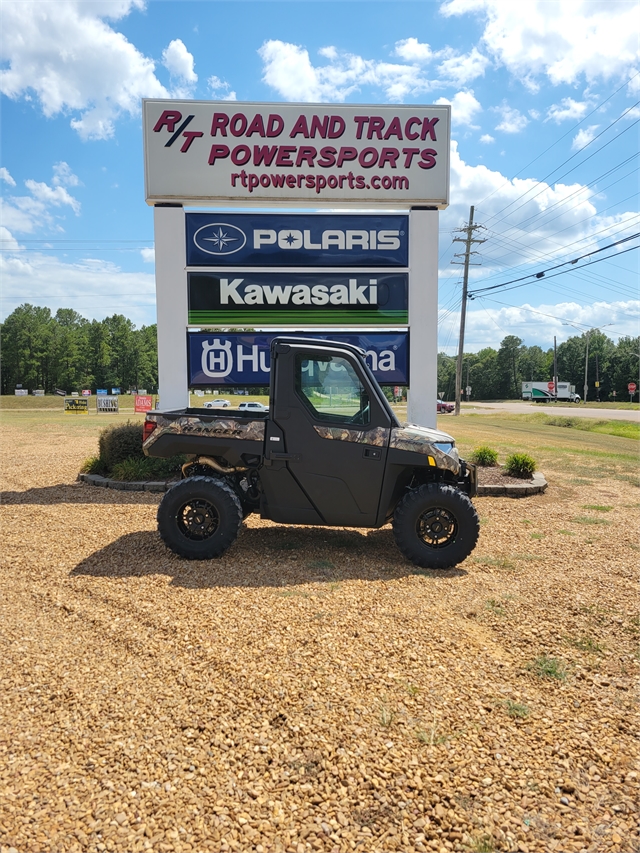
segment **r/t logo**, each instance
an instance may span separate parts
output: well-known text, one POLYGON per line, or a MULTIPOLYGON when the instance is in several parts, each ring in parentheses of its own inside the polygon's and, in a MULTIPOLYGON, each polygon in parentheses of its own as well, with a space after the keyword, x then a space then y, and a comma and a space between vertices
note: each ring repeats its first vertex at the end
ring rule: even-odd
POLYGON ((203 349, 201 360, 202 371, 208 376, 212 378, 223 378, 229 375, 233 368, 232 344, 231 341, 227 341, 223 344, 219 339, 214 339, 211 344, 207 341, 203 341, 202 345, 203 349))
POLYGON ((170 148, 181 134, 185 139, 180 150, 182 154, 188 151, 194 139, 205 135, 200 131, 187 131, 186 128, 195 116, 190 114, 181 123, 182 113, 175 110, 164 110, 153 129, 156 133, 161 131, 163 127, 166 127, 171 136, 164 146, 170 148), (180 121, 180 124, 176 130, 176 126, 180 121))

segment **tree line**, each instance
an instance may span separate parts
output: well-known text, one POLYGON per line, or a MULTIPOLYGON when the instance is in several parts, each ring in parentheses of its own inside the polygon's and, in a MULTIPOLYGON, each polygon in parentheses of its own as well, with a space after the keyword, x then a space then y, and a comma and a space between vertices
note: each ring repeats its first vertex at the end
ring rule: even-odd
POLYGON ((59 309, 53 316, 49 308, 23 304, 14 310, 0 327, 2 338, 2 365, 1 394, 13 394, 17 384, 28 390, 43 389, 47 394, 59 389, 69 392, 90 389, 119 387, 123 392, 134 389, 143 388, 156 393, 158 382, 157 351, 157 333, 155 324, 136 329, 133 323, 119 313, 100 321, 89 321, 73 309, 59 309))
MULTIPOLYGON (((2 365, 1 394, 12 394, 17 384, 28 390, 41 389, 50 394, 57 388, 68 392, 90 389, 119 387, 124 391, 145 387, 151 394, 157 392, 158 381, 156 325, 144 326, 138 329, 123 315, 117 314, 100 321, 88 320, 72 309, 59 309, 54 315, 48 308, 22 304, 0 325, 2 365)), ((522 381, 549 381, 553 379, 553 348, 544 350, 538 346, 526 346, 518 336, 509 335, 503 339, 498 350, 489 347, 464 355, 462 387, 472 386, 472 399, 481 400, 520 398, 522 381)), ((631 381, 638 383, 640 337, 624 337, 615 342, 598 330, 589 332, 588 386, 590 399, 595 399, 596 359, 601 400, 617 399, 628 400, 627 384, 631 381)), ((587 333, 571 337, 557 348, 558 380, 572 383, 582 398, 587 340, 587 333)), ((455 397, 455 359, 441 352, 438 357, 438 389, 449 401, 455 397)))
MULTIPOLYGON (((588 345, 587 379, 589 400, 595 400, 598 396, 595 384, 597 375, 600 384, 599 398, 604 401, 616 399, 624 401, 629 399, 628 382, 638 383, 640 344, 640 337, 621 337, 616 343, 599 330, 571 337, 557 347, 557 365, 558 381, 571 382, 582 399, 585 379, 585 363, 588 345)), ((526 346, 518 336, 508 335, 502 341, 498 350, 488 347, 476 353, 465 353, 463 362, 462 389, 469 385, 472 389, 471 398, 475 400, 515 399, 521 397, 522 381, 552 381, 554 370, 554 348, 544 350, 538 346, 526 346)), ((449 401, 455 397, 456 359, 441 352, 438 357, 438 389, 449 401)))

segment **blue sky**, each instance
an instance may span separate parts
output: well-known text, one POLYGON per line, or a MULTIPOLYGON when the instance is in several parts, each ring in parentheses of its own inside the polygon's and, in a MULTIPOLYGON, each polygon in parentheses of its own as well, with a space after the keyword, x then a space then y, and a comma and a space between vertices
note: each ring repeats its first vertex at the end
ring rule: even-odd
MULTIPOLYGON (((2 318, 24 301, 53 308, 72 307, 91 319, 122 312, 139 325, 155 321, 152 211, 144 202, 140 100, 143 96, 258 101, 452 104, 451 206, 440 215, 440 348, 455 353, 460 301, 460 267, 450 263, 461 244, 451 242, 475 205, 476 221, 486 226, 469 289, 485 288, 545 270, 639 233, 638 162, 640 115, 640 3, 630 0, 533 0, 524 6, 505 0, 448 0, 444 2, 244 2, 108 0, 4 0, 2 11, 2 147, 0 173, 2 192, 2 318)), ((497 345, 507 333, 546 348, 584 328, 601 327, 612 337, 639 334, 638 254, 639 237, 581 261, 518 284, 518 288, 484 291, 469 304, 467 350, 497 345)))

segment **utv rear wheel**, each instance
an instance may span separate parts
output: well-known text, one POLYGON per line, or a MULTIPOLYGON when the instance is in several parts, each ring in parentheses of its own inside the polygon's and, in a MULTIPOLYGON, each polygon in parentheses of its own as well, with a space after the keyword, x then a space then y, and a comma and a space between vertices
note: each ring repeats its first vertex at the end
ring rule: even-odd
POLYGON ((468 496, 450 485, 425 484, 406 494, 396 508, 393 521, 393 532, 398 547, 410 561, 421 567, 435 569, 448 569, 462 562, 474 550, 479 534, 479 523, 476 511, 468 496))
POLYGON ((230 486, 220 479, 202 476, 185 478, 171 488, 164 496, 159 506, 157 517, 159 533, 166 545, 177 554, 187 559, 209 559, 221 556, 236 540, 243 516, 240 501, 230 486))

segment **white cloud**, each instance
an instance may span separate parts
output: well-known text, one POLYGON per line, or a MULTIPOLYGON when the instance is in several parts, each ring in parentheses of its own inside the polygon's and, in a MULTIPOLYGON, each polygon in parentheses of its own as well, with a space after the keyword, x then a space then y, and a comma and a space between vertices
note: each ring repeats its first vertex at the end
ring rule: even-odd
POLYGON ((140 250, 142 258, 145 263, 155 263, 155 248, 152 247, 150 248, 145 247, 140 250))
POLYGON ((81 204, 60 182, 65 181, 72 185, 79 183, 66 163, 62 162, 54 165, 54 177, 51 186, 45 182, 40 182, 30 179, 24 182, 30 195, 20 196, 15 195, 0 199, 1 218, 5 229, 3 240, 13 240, 13 233, 28 234, 47 229, 55 231, 62 231, 61 221, 65 207, 70 207, 76 215, 80 214, 81 204))
POLYGON ((448 49, 441 52, 447 56, 438 68, 441 80, 450 82, 456 85, 463 85, 478 77, 483 76, 487 67, 490 63, 489 59, 483 55, 474 47, 469 54, 459 54, 448 49))
POLYGON ((194 70, 194 58, 180 39, 175 39, 170 42, 167 48, 163 51, 162 58, 163 64, 171 74, 172 82, 177 81, 177 86, 174 82, 171 94, 176 98, 190 98, 198 79, 197 75, 194 70))
POLYGON ((5 167, 0 167, 0 180, 5 182, 11 186, 17 186, 15 181, 9 172, 5 167))
POLYGON ((592 125, 588 127, 581 129, 572 140, 572 150, 579 150, 583 148, 591 142, 595 138, 596 132, 600 125, 592 125))
POLYGON ((409 62, 426 62, 432 59, 433 53, 429 44, 425 43, 420 43, 414 36, 395 43, 394 54, 409 62))
POLYGON ((68 164, 63 161, 54 164, 53 169, 54 175, 52 183, 56 186, 76 186, 80 185, 79 179, 72 171, 68 164))
POLYGON ((216 76, 211 76, 207 81, 213 98, 221 100, 235 101, 237 99, 236 92, 231 90, 230 85, 216 76))
POLYGON ((276 90, 281 97, 291 101, 318 102, 343 101, 366 85, 381 90, 386 100, 399 103, 408 97, 416 97, 444 85, 462 85, 483 74, 490 61, 475 48, 469 54, 461 54, 449 47, 435 53, 425 44, 421 44, 414 37, 395 43, 394 54, 406 60, 407 64, 366 59, 358 55, 339 51, 332 46, 322 48, 318 53, 328 63, 314 66, 307 50, 302 46, 273 39, 264 43, 258 52, 263 61, 263 81, 276 90), (423 65, 432 59, 440 61, 438 79, 429 79, 425 74, 423 65))
POLYGON ((197 83, 198 77, 194 70, 194 57, 187 49, 181 39, 175 39, 170 42, 167 48, 163 51, 162 58, 164 66, 167 68, 172 76, 177 77, 188 83, 197 83))
MULTIPOLYGON (((638 336, 638 322, 637 317, 640 312, 640 301, 598 301, 585 305, 573 301, 553 303, 543 302, 526 302, 519 306, 499 305, 490 297, 482 300, 481 306, 473 301, 466 316, 465 351, 476 352, 486 347, 498 348, 501 339, 508 334, 514 334, 521 338, 527 346, 539 345, 546 349, 552 346, 555 335, 559 344, 581 333, 566 323, 573 323, 580 327, 597 328, 608 325, 603 331, 615 339, 620 335, 638 336)), ((440 337, 445 341, 450 326, 454 328, 459 324, 459 314, 447 315, 440 337)), ((457 350, 448 337, 442 350, 454 354, 457 350)), ((498 302, 513 302, 513 293, 495 296, 498 302)))
MULTIPOLYGON (((489 240, 479 248, 483 264, 474 274, 484 277, 488 272, 504 271, 506 276, 513 279, 513 270, 534 262, 541 264, 543 268, 558 258, 566 259, 569 250, 573 257, 612 241, 610 234, 616 234, 615 240, 637 231, 637 213, 629 212, 611 216, 598 214, 597 206, 600 197, 596 191, 579 184, 557 184, 552 186, 530 178, 508 178, 484 165, 473 166, 464 162, 458 151, 458 142, 451 142, 451 158, 450 207, 441 214, 441 252, 445 254, 450 243, 450 232, 468 220, 470 204, 476 205, 476 221, 488 225, 489 233, 481 235, 489 240)), ((447 279, 453 268, 448 266, 449 255, 440 275, 447 279)), ((565 279, 560 278, 556 281, 561 284, 565 279)))
POLYGON ((452 125, 456 124, 468 126, 473 129, 478 129, 472 122, 477 113, 482 111, 482 107, 478 100, 474 96, 473 90, 457 92, 451 100, 442 97, 434 102, 438 105, 443 104, 451 104, 452 108, 451 115, 452 125))
POLYGON ((258 52, 264 64, 263 80, 287 100, 310 102, 333 101, 344 101, 373 71, 373 64, 351 54, 344 54, 338 57, 337 52, 333 53, 330 65, 314 67, 311 62, 308 51, 301 46, 276 40, 271 40, 264 43, 258 52))
POLYGON ((509 107, 505 102, 503 105, 492 109, 500 114, 502 118, 496 129, 507 133, 519 133, 528 125, 529 120, 516 109, 509 107))
POLYGON ((440 8, 445 17, 475 13, 485 16, 486 23, 482 39, 490 54, 516 77, 531 88, 536 88, 535 78, 545 74, 553 84, 572 84, 582 75, 589 81, 628 77, 636 70, 640 61, 640 49, 638 39, 638 3, 625 0, 562 0, 558 2, 543 0, 529 0, 524 13, 519 4, 502 0, 448 0, 440 8))
POLYGON ((29 179, 24 182, 30 191, 34 199, 44 205, 49 206, 59 207, 63 205, 69 205, 78 216, 80 211, 80 202, 68 193, 66 188, 59 186, 51 187, 44 182, 39 182, 29 179))
POLYGON ((588 101, 578 102, 569 97, 564 99, 558 104, 554 104, 548 109, 546 120, 551 120, 557 123, 567 120, 578 120, 582 119, 590 105, 588 101))
POLYGON ((495 142, 495 138, 488 134, 484 134, 480 137, 479 141, 484 144, 490 144, 494 142, 495 142))
POLYGON ((104 19, 119 20, 135 9, 145 8, 142 0, 99 0, 89 3, 78 0, 58 0, 54 3, 4 1, 3 6, 3 45, 0 57, 7 66, 0 73, 0 91, 12 99, 36 97, 47 117, 70 112, 80 115, 71 119, 71 125, 83 139, 104 139, 113 136, 115 120, 122 114, 135 115, 139 113, 141 97, 169 97, 169 92, 155 76, 155 63, 136 49, 123 35, 112 28, 104 19))
POLYGON ((4 226, 0 226, 0 249, 4 252, 17 252, 22 250, 22 248, 8 229, 4 226))
POLYGON ((125 273, 115 264, 98 259, 86 258, 72 264, 40 253, 5 255, 0 256, 0 271, 3 281, 3 310, 6 316, 24 301, 48 306, 54 313, 58 308, 73 307, 86 317, 101 319, 114 313, 122 313, 138 325, 155 322, 155 276, 151 273, 125 273))

